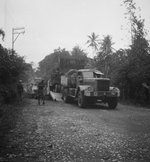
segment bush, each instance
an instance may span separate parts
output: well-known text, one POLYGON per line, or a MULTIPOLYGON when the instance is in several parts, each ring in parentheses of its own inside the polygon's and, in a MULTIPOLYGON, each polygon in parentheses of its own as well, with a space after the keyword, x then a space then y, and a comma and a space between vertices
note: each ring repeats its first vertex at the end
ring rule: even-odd
POLYGON ((26 75, 26 71, 28 70, 28 64, 26 64, 23 57, 19 56, 14 52, 13 53, 9 50, 5 48, 3 48, 0 44, 0 100, 1 100, 0 102, 9 103, 15 100, 17 96, 16 86, 19 80, 25 75, 26 75))

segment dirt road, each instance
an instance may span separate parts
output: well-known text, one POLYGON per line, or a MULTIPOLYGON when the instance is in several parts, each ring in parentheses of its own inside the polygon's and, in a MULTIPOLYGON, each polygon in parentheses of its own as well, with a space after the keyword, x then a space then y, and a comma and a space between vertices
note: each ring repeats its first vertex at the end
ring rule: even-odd
POLYGON ((47 101, 45 105, 37 106, 37 100, 27 100, 27 103, 22 108, 22 112, 17 118, 17 122, 15 127, 11 129, 7 135, 8 142, 1 152, 0 161, 21 162, 92 162, 115 161, 113 162, 123 161, 132 162, 137 161, 150 162, 150 109, 139 108, 119 104, 117 110, 108 110, 107 107, 103 106, 95 108, 90 107, 86 109, 78 108, 76 105, 66 104, 62 102, 47 101))

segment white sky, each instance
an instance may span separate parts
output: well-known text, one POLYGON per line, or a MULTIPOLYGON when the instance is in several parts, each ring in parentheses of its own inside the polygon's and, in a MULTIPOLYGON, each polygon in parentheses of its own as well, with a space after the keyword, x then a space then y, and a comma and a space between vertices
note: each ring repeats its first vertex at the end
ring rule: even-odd
MULTIPOLYGON (((43 59, 47 55, 53 52, 53 50, 59 47, 64 48, 70 51, 75 45, 79 45, 83 49, 89 52, 86 42, 88 38, 86 36, 94 32, 100 36, 101 39, 103 36, 108 34, 112 36, 112 40, 115 44, 114 43, 114 48, 118 49, 127 47, 130 42, 130 36, 127 29, 129 25, 125 19, 123 13, 125 12, 124 7, 119 6, 123 0, 0 0, 0 27, 5 31, 6 35, 4 43, 0 42, 6 47, 11 48, 12 34, 12 28, 21 27, 25 27, 25 34, 19 36, 15 43, 15 49, 20 56, 25 56, 27 62, 33 62, 37 63, 43 59)), ((141 7, 141 15, 145 20, 145 28, 150 30, 150 0, 135 0, 137 6, 141 7)), ((90 52, 87 56, 91 56, 90 52)))

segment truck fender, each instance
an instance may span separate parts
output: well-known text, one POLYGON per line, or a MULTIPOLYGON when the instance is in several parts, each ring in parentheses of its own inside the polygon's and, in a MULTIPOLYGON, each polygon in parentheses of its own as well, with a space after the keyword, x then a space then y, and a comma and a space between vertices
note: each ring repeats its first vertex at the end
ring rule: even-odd
POLYGON ((83 92, 85 90, 90 86, 88 85, 80 85, 77 89, 76 98, 78 96, 78 92, 81 91, 83 92))
POLYGON ((89 87, 91 86, 88 85, 81 85, 79 86, 80 90, 80 91, 84 91, 85 90, 89 87))
POLYGON ((110 91, 114 91, 117 95, 117 97, 120 97, 120 89, 116 87, 112 87, 112 85, 109 89, 110 91))

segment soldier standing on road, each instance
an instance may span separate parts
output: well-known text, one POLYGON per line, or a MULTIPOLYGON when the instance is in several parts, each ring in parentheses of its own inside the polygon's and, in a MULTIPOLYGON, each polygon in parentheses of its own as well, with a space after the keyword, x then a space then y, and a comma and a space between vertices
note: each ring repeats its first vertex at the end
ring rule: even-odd
POLYGON ((44 105, 45 103, 45 87, 44 80, 42 80, 38 85, 38 103, 40 106, 40 100, 42 100, 44 105))
POLYGON ((23 96, 23 89, 22 80, 19 80, 19 81, 17 85, 17 89, 18 99, 22 101, 22 96, 23 98, 22 94, 23 96))

